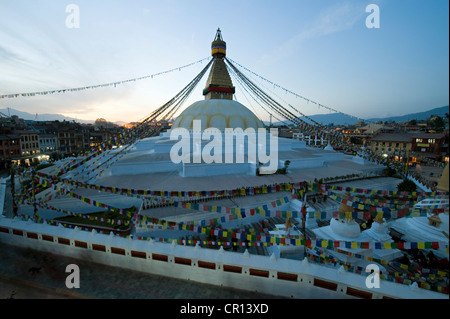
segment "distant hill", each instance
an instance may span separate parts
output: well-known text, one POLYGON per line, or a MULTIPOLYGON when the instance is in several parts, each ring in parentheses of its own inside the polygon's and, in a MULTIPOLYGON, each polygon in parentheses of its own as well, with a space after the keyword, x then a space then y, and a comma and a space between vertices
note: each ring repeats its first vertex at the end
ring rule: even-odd
POLYGON ((57 120, 62 121, 66 120, 67 121, 74 121, 80 123, 92 123, 96 120, 88 121, 82 120, 70 117, 64 116, 60 114, 54 114, 46 113, 42 114, 38 113, 37 114, 33 114, 26 112, 24 112, 11 108, 7 109, 0 109, 0 112, 7 116, 11 116, 15 115, 25 120, 38 121, 55 121, 57 120))
MULTIPOLYGON (((42 114, 33 114, 20 111, 11 108, 9 109, 0 109, 0 112, 6 115, 15 115, 26 120, 49 121, 57 120, 62 121, 64 120, 69 121, 73 121, 81 123, 94 123, 95 119, 88 121, 78 119, 64 116, 60 114, 50 114, 46 113, 42 114)), ((435 108, 428 111, 408 114, 400 116, 381 118, 376 118, 366 119, 366 121, 374 122, 377 121, 385 121, 406 122, 415 119, 418 121, 427 119, 433 115, 444 117, 445 113, 449 113, 449 106, 442 106, 444 107, 435 108)), ((360 120, 340 113, 334 113, 330 114, 320 114, 308 116, 313 120, 323 125, 328 125, 333 123, 335 125, 352 125, 360 122, 360 120)), ((282 122, 276 122, 272 125, 282 125, 282 122)), ((302 120, 309 122, 305 117, 301 117, 302 120)), ((122 121, 115 124, 122 125, 122 121)), ((287 123, 290 121, 284 121, 287 123)), ((270 124, 267 121, 266 124, 270 124)))
MULTIPOLYGON (((360 122, 360 120, 351 117, 340 113, 333 113, 331 114, 320 114, 308 116, 308 117, 316 122, 321 124, 324 125, 334 124, 335 125, 352 125, 356 123, 360 122)), ((303 116, 299 118, 306 122, 313 124, 311 121, 306 118, 306 117, 303 116)), ((281 122, 276 122, 272 124, 276 126, 280 125, 282 125, 285 123, 281 122)), ((286 123, 292 123, 289 121, 283 121, 286 123)), ((264 122, 268 125, 269 125, 269 122, 264 122)))
MULTIPOLYGON (((374 118, 366 119, 365 121, 373 122, 378 121, 384 121, 407 122, 414 119, 418 121, 427 120, 430 116, 435 115, 439 116, 444 117, 446 113, 449 113, 449 106, 442 106, 444 107, 435 108, 428 111, 408 114, 400 116, 396 116, 383 118, 374 118)), ((330 114, 320 114, 308 116, 313 120, 323 125, 327 125, 331 124, 338 125, 352 125, 360 122, 360 120, 340 113, 334 113, 330 114)), ((303 121, 310 122, 304 117, 300 117, 303 121)), ((277 122, 273 125, 282 125, 282 122, 277 122)))
POLYGON ((414 119, 418 121, 425 120, 426 120, 431 117, 430 116, 434 115, 444 117, 446 113, 449 113, 449 105, 441 107, 432 109, 428 111, 416 113, 408 114, 401 116, 396 116, 385 118, 378 118, 368 119, 371 121, 388 121, 403 122, 407 122, 414 119))

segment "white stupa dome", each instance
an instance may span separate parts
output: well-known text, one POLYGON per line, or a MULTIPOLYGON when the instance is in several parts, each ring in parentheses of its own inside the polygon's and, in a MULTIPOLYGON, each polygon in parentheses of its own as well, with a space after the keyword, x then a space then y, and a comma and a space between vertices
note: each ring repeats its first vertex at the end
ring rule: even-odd
POLYGON ((239 102, 233 100, 219 99, 207 99, 195 102, 187 108, 180 114, 172 125, 172 129, 177 128, 185 128, 189 130, 193 130, 193 120, 201 120, 201 129, 204 130, 212 127, 223 131, 227 128, 241 128, 244 130, 248 128, 252 128, 256 130, 264 127, 263 123, 247 108, 239 102))
POLYGON ((376 222, 373 222, 371 227, 373 230, 374 231, 380 234, 383 234, 388 232, 389 230, 387 226, 386 220, 383 217, 383 223, 376 222))
POLYGON ((343 237, 351 238, 355 238, 359 237, 360 233, 360 228, 358 224, 353 220, 345 220, 332 218, 330 221, 330 226, 334 233, 343 237))

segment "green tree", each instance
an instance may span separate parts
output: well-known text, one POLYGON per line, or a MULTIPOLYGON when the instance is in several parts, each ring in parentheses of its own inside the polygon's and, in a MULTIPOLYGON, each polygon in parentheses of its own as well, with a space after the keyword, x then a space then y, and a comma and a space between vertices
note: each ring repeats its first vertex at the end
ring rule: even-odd
POLYGON ((398 191, 415 192, 417 188, 416 184, 411 180, 407 179, 404 179, 402 182, 397 185, 397 187, 398 191))
POLYGON ((437 132, 441 132, 443 131, 445 127, 445 123, 443 118, 439 116, 432 116, 428 119, 427 123, 429 127, 433 130, 437 132))
POLYGON ((392 177, 397 174, 396 170, 390 167, 386 167, 388 168, 383 169, 382 174, 381 172, 382 176, 392 177))

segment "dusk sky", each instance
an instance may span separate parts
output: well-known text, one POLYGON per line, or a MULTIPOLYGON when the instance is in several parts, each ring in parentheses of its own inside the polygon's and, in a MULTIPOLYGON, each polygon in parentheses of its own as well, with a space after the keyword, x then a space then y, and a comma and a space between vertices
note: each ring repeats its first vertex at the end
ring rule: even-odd
MULTIPOLYGON (((227 57, 283 87, 324 105, 361 118, 383 117, 424 111, 449 104, 449 0, 295 0, 290 1, 246 0, 213 1, 207 0, 112 1, 52 0, 0 0, 0 95, 82 87, 130 79, 169 70, 210 56, 210 45, 219 26, 227 45, 227 57), (370 4, 378 4, 380 12, 380 28, 366 28, 366 6, 370 4), (80 28, 68 28, 66 6, 76 4, 80 11, 80 28)), ((41 96, 0 99, 0 108, 11 108, 30 113, 59 113, 82 120, 137 121, 168 101, 205 67, 205 61, 188 68, 145 80, 109 87, 41 96)), ((271 95, 280 97, 308 115, 330 112, 292 96, 263 82, 256 82, 271 95)), ((236 99, 266 121, 269 116, 255 104, 249 105, 250 98, 236 84, 236 99)), ((206 75, 183 107, 203 98, 201 92, 206 82, 206 75)))

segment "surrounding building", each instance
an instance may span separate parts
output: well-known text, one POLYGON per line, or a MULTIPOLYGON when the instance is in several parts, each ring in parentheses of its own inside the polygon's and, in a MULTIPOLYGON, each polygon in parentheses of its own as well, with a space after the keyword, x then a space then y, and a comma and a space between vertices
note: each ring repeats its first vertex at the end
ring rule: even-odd
POLYGON ((382 133, 377 135, 370 140, 370 147, 372 152, 381 153, 389 155, 405 155, 412 150, 412 145, 413 135, 406 133, 382 133))
POLYGON ((43 154, 50 155, 53 153, 58 152, 59 148, 58 147, 58 139, 56 134, 40 134, 39 137, 40 153, 43 154))
POLYGON ((75 128, 73 124, 69 126, 61 127, 58 133, 58 145, 59 151, 62 156, 75 156, 79 153, 85 150, 86 137, 85 134, 76 127, 75 128))
POLYGON ((15 131, 16 134, 20 136, 20 139, 21 153, 23 157, 34 158, 35 156, 40 154, 40 150, 38 133, 36 131, 28 130, 24 130, 20 131, 15 131))
POLYGON ((0 134, 0 169, 6 169, 10 167, 11 161, 19 160, 21 156, 20 140, 20 136, 12 134, 0 134))
POLYGON ((430 158, 441 160, 446 156, 448 157, 448 135, 440 133, 419 133, 414 135, 412 141, 412 148, 413 152, 417 153, 430 158))
POLYGON ((390 132, 394 129, 383 124, 374 123, 370 123, 365 125, 364 125, 355 129, 353 135, 366 138, 370 138, 376 135, 377 134, 384 132, 390 132))

